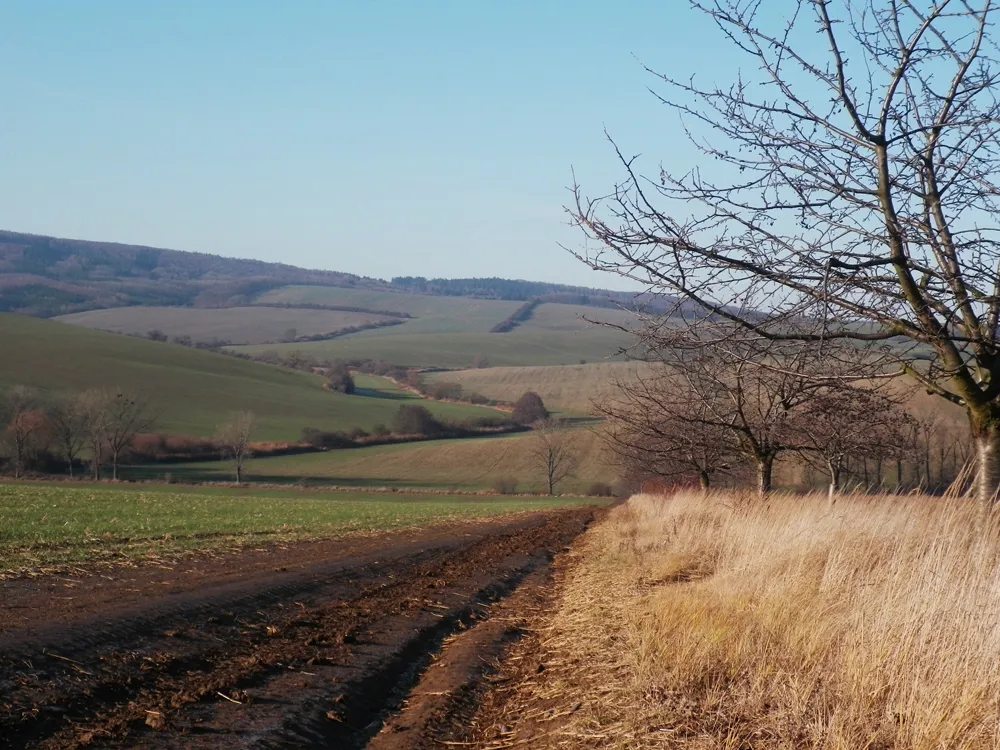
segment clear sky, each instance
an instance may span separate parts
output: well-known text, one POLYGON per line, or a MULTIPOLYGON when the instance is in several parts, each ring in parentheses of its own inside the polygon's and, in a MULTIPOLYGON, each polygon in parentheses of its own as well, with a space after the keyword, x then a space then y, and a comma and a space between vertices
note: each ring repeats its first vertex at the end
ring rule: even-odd
POLYGON ((693 72, 728 81, 735 62, 712 28, 682 0, 599 2, 587 0, 344 0, 171 0, 9 0, 0 4, 0 228, 75 238, 129 242, 374 275, 501 276, 618 287, 613 278, 590 272, 557 246, 582 241, 563 213, 572 171, 595 193, 608 188, 619 174, 603 135, 605 126, 629 152, 643 152, 650 162, 691 159, 676 119, 645 90, 654 82, 640 62, 682 76, 693 72))

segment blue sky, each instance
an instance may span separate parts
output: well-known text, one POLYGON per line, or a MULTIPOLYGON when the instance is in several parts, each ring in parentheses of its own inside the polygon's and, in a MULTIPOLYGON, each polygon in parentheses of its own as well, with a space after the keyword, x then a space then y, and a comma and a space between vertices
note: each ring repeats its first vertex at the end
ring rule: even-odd
POLYGON ((368 275, 505 276, 604 286, 622 286, 583 267, 557 246, 581 242, 562 214, 572 170, 596 194, 620 176, 602 132, 606 127, 629 152, 642 152, 650 165, 691 161, 676 119, 645 90, 654 83, 639 62, 683 76, 692 73, 728 81, 737 63, 711 27, 682 0, 606 3, 553 0, 487 2, 261 1, 14 0, 0 4, 0 165, 0 228, 78 238, 138 243, 339 270, 368 275))

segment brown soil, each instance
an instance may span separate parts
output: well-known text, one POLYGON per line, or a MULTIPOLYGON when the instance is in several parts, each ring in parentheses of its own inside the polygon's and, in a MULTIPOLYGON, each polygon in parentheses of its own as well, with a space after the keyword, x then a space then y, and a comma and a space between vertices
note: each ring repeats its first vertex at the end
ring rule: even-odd
POLYGON ((70 748, 75 747, 236 748, 259 747, 413 748, 445 746, 468 734, 480 705, 489 706, 488 689, 499 662, 522 634, 529 614, 547 595, 550 560, 582 531, 595 514, 593 509, 538 513, 483 523, 202 556, 159 566, 82 570, 66 575, 16 579, 0 583, 0 747, 70 748))

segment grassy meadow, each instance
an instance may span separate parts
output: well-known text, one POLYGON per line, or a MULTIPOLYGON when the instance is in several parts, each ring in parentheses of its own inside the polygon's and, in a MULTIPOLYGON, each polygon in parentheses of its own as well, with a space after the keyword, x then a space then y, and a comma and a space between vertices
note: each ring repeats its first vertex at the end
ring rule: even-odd
MULTIPOLYGON (((414 395, 400 393, 388 380, 378 379, 365 395, 347 396, 323 390, 320 377, 181 346, 147 341, 47 320, 0 313, 0 351, 7 353, 0 371, 0 387, 26 383, 48 392, 71 392, 120 386, 146 395, 160 416, 156 429, 166 433, 209 436, 236 410, 251 409, 256 417, 255 440, 298 441, 302 428, 309 426, 327 430, 345 430, 357 426, 368 429, 379 423, 389 424, 400 404, 414 395)), ((494 409, 423 401, 430 409, 442 417, 455 418, 495 415, 494 409)))
POLYGON ((121 333, 145 335, 151 329, 158 329, 170 337, 190 336, 193 341, 226 340, 234 344, 250 344, 281 340, 289 329, 295 329, 299 336, 324 334, 353 326, 390 320, 394 318, 369 313, 308 309, 253 307, 240 307, 211 309, 168 307, 151 307, 138 306, 95 310, 62 316, 55 319, 65 323, 121 333))
POLYGON ((513 498, 430 495, 286 491, 156 486, 127 487, 73 483, 32 484, 0 483, 0 575, 44 566, 98 560, 138 559, 152 555, 175 554, 189 549, 231 547, 272 542, 325 538, 351 533, 368 533, 455 521, 492 517, 510 513, 573 506, 594 501, 574 498, 513 498))
MULTIPOLYGON (((286 484, 306 481, 311 484, 350 487, 411 488, 429 490, 490 490, 499 479, 515 478, 520 492, 542 492, 545 488, 541 468, 531 454, 534 437, 530 432, 515 435, 455 440, 440 440, 251 459, 244 470, 247 481, 286 484)), ((596 435, 585 429, 575 429, 572 434, 579 461, 576 472, 556 489, 562 493, 584 493, 596 482, 612 482, 617 472, 606 463, 603 447, 596 435)), ((128 467, 123 472, 127 479, 162 479, 165 473, 182 482, 223 482, 232 480, 232 467, 227 461, 128 467)))
MULTIPOLYGON (((968 501, 916 496, 841 496, 832 506, 821 496, 771 496, 765 500, 735 495, 680 494, 671 497, 635 496, 585 535, 554 612, 544 626, 544 652, 533 656, 551 667, 520 685, 508 701, 509 722, 539 700, 564 722, 551 725, 560 747, 655 748, 878 748, 882 750, 999 747, 1000 739, 1000 516, 968 501)), ((522 738, 514 732, 503 739, 517 745, 522 738)))

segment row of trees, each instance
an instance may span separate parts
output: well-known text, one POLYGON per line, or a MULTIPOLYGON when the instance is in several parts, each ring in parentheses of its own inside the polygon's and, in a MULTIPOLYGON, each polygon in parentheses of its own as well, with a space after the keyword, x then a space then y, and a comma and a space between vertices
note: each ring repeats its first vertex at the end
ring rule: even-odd
POLYGON ((740 478, 752 468, 758 491, 765 494, 772 489, 775 462, 788 453, 827 474, 831 493, 840 489, 849 466, 862 466, 881 486, 890 467, 895 469, 897 486, 902 484, 902 464, 910 459, 930 423, 913 418, 902 406, 903 392, 886 380, 858 379, 868 370, 872 353, 865 350, 770 343, 742 336, 727 324, 712 325, 713 338, 700 338, 710 324, 702 323, 697 329, 678 327, 648 343, 652 366, 619 383, 614 395, 597 407, 608 420, 606 440, 631 473, 680 482, 697 481, 706 488, 719 476, 740 478))
MULTIPOLYGON (((629 279, 660 298, 677 302, 671 313, 686 326, 728 321, 724 335, 779 345, 796 343, 821 354, 830 343, 879 346, 878 355, 860 359, 869 377, 905 374, 927 392, 964 409, 976 454, 976 493, 983 502, 994 501, 1000 488, 1000 256, 996 218, 1000 213, 1000 97, 1000 50, 995 30, 997 0, 916 2, 790 0, 786 14, 759 14, 760 4, 733 0, 689 0, 693 12, 703 14, 748 65, 731 66, 735 78, 717 83, 692 74, 654 74, 657 98, 682 121, 700 168, 680 160, 646 166, 613 143, 622 171, 622 181, 589 200, 578 186, 569 212, 588 240, 578 257, 593 268, 629 279)), ((775 445, 793 444, 789 437, 772 444, 769 433, 759 449, 761 466, 775 445)), ((841 378, 833 358, 818 374, 841 378)), ((840 410, 817 408, 818 419, 832 418, 840 410)), ((756 431, 745 430, 743 443, 760 442, 756 431)), ((671 325, 661 315, 647 329, 671 325)), ((833 399, 866 400, 852 392, 833 399)))
POLYGON ((9 389, 0 400, 0 423, 4 428, 3 437, 10 450, 13 473, 16 478, 22 476, 30 463, 37 463, 44 455, 56 455, 66 463, 71 476, 85 454, 89 454, 91 471, 95 479, 100 479, 102 466, 110 463, 112 478, 117 479, 120 462, 137 434, 151 428, 157 417, 142 397, 122 389, 106 390, 93 389, 76 395, 44 397, 33 388, 18 385, 9 389))
MULTIPOLYGON (((62 462, 71 478, 87 458, 91 476, 100 481, 104 467, 109 467, 113 481, 119 479, 119 470, 137 437, 154 429, 158 414, 142 395, 119 388, 109 390, 93 389, 77 394, 45 395, 27 386, 19 385, 10 388, 0 396, 0 435, 8 453, 11 473, 19 479, 31 468, 44 468, 54 460, 62 462)), ((250 455, 254 417, 250 411, 234 413, 227 422, 219 427, 214 441, 219 451, 233 462, 237 482, 242 481, 242 469, 250 455)))

